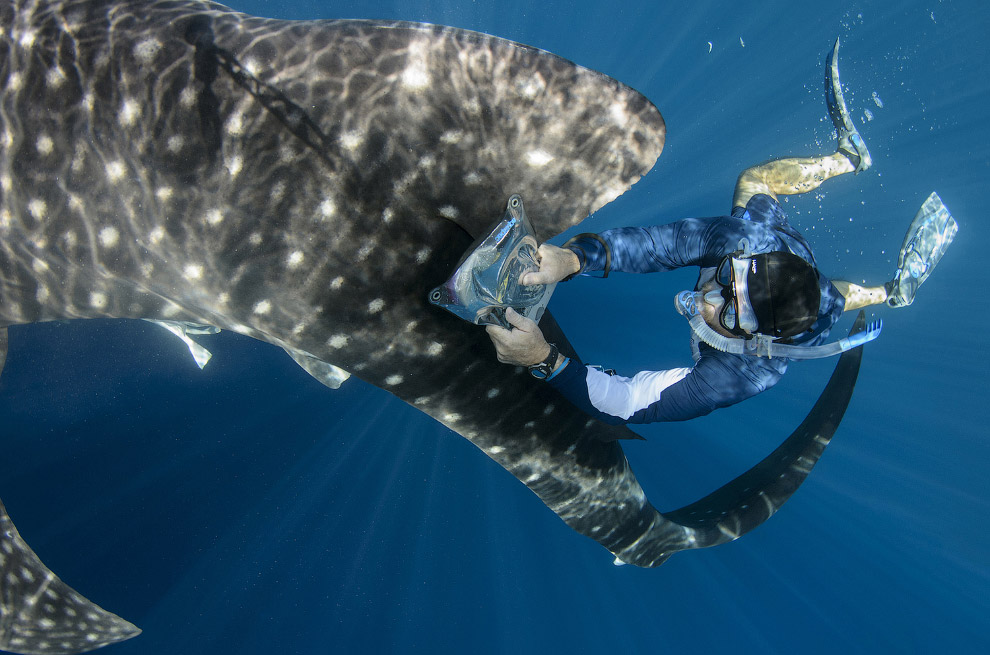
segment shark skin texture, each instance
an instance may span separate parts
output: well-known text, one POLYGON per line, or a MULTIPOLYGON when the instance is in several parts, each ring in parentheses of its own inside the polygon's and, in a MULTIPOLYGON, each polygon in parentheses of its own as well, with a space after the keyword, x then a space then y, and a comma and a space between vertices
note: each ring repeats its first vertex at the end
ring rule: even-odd
MULTIPOLYGON (((434 25, 359 20, 279 21, 248 16, 211 3, 186 0, 148 2, 0 0, 0 363, 6 351, 6 327, 43 321, 94 318, 138 318, 231 330, 281 347, 325 385, 338 387, 350 374, 390 392, 467 439, 528 487, 574 530, 597 541, 624 563, 656 567, 676 551, 729 542, 769 518, 800 485, 834 433, 856 381, 862 350, 846 352, 808 420, 770 457, 740 478, 690 506, 664 515, 648 502, 618 443, 634 433, 590 419, 524 370, 497 364, 486 332, 428 304, 427 292, 447 277, 469 244, 499 218, 510 195, 520 194, 540 241, 559 234, 620 195, 650 170, 663 150, 666 126, 657 108, 634 89, 544 51, 483 34, 434 25)), ((77 653, 135 636, 138 628, 91 603, 60 581, 29 549, 0 504, 0 648, 19 653, 77 653)), ((575 354, 549 313, 540 325, 566 354, 575 354)))

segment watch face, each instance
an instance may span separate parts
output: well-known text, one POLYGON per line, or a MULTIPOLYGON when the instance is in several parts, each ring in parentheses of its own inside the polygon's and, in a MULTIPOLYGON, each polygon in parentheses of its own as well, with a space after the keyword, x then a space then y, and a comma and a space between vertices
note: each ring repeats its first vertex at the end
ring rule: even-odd
POLYGON ((537 364, 529 366, 529 373, 538 379, 544 380, 551 376, 553 372, 553 367, 558 358, 558 350, 555 344, 550 343, 550 351, 545 360, 537 364))
POLYGON ((543 363, 530 367, 529 371, 531 375, 538 379, 543 380, 547 378, 552 372, 552 366, 543 363))

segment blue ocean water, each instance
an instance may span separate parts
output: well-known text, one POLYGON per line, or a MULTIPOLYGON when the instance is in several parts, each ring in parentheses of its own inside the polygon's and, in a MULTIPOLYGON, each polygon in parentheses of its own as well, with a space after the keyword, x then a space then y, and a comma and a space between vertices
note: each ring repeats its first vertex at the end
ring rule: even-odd
MULTIPOLYGON (((878 653, 990 652, 989 414, 984 396, 990 304, 977 273, 990 233, 983 204, 990 181, 990 8, 984 0, 742 3, 582 2, 238 2, 235 9, 276 18, 382 18, 427 21, 483 31, 543 48, 632 85, 652 100, 666 117, 669 140, 656 169, 623 196, 584 222, 582 232, 727 213, 736 175, 748 165, 776 157, 830 152, 834 146, 822 94, 823 60, 837 35, 841 36, 840 67, 849 102, 876 162, 870 172, 829 181, 816 193, 788 199, 785 206, 829 275, 874 283, 889 279, 905 229, 925 196, 936 189, 961 225, 956 242, 908 310, 877 309, 886 323, 882 337, 868 347, 853 401, 836 437, 806 483, 774 518, 736 543, 677 555, 656 571, 612 566, 609 553, 567 528, 521 484, 460 437, 389 395, 355 380, 330 393, 274 347, 227 334, 202 339, 216 354, 203 372, 194 367, 181 343, 150 324, 96 321, 11 328, 9 357, 0 382, 0 495, 24 537, 55 572, 88 597, 141 626, 145 634, 105 652, 122 654, 676 652, 722 653, 878 653)), ((763 458, 801 420, 826 382, 832 362, 795 364, 777 388, 753 400, 690 423, 644 427, 645 441, 624 447, 653 504, 665 510, 691 502, 763 458)), ((550 308, 584 357, 624 371, 688 365, 687 329, 671 309, 673 293, 694 283, 694 272, 578 281, 559 286, 550 308)))

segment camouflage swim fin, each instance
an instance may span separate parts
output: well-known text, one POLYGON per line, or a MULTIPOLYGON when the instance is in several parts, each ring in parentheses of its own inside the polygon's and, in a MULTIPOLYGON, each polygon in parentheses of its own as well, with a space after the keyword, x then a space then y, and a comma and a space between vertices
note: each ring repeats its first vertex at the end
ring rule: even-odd
POLYGON ((898 257, 898 267, 893 279, 886 284, 888 295, 887 304, 893 307, 903 307, 911 304, 919 287, 926 280, 953 240, 958 230, 957 224, 937 194, 933 192, 922 205, 908 229, 898 257))
POLYGON ((825 94, 829 115, 837 131, 838 141, 838 151, 847 156, 855 167, 855 174, 867 170, 872 164, 871 156, 849 113, 845 103, 841 87, 837 62, 837 56, 840 41, 838 36, 834 46, 826 60, 825 81, 825 94))

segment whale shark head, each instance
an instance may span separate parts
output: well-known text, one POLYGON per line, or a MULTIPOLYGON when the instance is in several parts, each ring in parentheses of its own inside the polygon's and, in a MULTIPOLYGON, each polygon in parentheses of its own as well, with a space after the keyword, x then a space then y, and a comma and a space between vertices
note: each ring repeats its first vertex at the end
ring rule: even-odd
MULTIPOLYGON (((524 371, 498 364, 485 332, 428 303, 428 291, 444 281, 469 244, 499 218, 510 195, 520 194, 540 241, 561 233, 629 188, 654 165, 664 145, 665 123, 655 106, 628 86, 543 51, 487 35, 441 26, 369 21, 274 21, 243 15, 217 5, 192 1, 4 2, 0 2, 0 336, 9 325, 79 318, 138 318, 227 329, 280 346, 319 378, 339 381, 348 373, 387 390, 467 438, 529 487, 572 528, 600 542, 624 562, 655 567, 677 550, 725 542, 767 518, 794 490, 772 494, 740 513, 721 498, 696 522, 690 512, 668 520, 648 503, 616 441, 631 432, 590 419, 524 371)), ((0 619, 0 647, 22 652, 76 652, 134 634, 118 624, 62 647, 45 640, 45 616, 27 613, 10 627, 0 619)), ((17 588, 15 613, 55 575, 25 554, 33 580, 17 588)), ((567 352, 567 342, 548 313, 541 327, 567 352)), ((25 553, 11 523, 4 543, 25 553)), ((733 500, 766 490, 762 488, 738 490, 733 500)), ((0 575, 11 566, 0 551, 0 575)))

